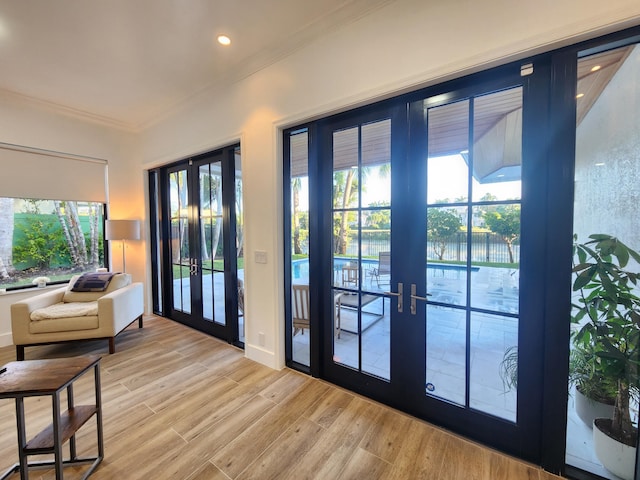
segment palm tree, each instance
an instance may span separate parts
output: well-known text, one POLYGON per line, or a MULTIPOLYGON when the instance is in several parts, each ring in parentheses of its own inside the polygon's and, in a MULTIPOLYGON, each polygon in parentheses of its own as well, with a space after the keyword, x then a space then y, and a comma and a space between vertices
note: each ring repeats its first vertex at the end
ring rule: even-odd
POLYGON ((334 208, 342 209, 342 213, 336 237, 335 253, 346 254, 348 242, 349 224, 348 226, 349 213, 346 209, 349 207, 353 200, 353 195, 357 193, 357 181, 354 177, 357 170, 356 168, 349 168, 346 172, 342 171, 334 172, 334 208))
POLYGON ((301 177, 296 177, 291 180, 292 198, 292 211, 293 233, 293 242, 294 254, 301 254, 302 250, 300 238, 300 224, 299 211, 301 183, 301 177))

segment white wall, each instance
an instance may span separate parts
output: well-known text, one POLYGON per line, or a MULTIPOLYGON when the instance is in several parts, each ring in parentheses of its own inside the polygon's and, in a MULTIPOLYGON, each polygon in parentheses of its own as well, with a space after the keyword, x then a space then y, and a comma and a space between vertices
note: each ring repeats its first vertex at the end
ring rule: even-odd
POLYGON ((246 242, 245 250, 246 314, 246 355, 275 368, 284 366, 284 342, 282 251, 281 151, 279 127, 290 126, 308 119, 460 75, 517 58, 639 23, 640 3, 635 0, 549 0, 536 2, 503 0, 428 2, 421 0, 399 0, 363 18, 326 36, 283 60, 226 89, 201 95, 168 118, 145 131, 141 139, 143 163, 149 166, 183 157, 241 139, 245 198, 246 242), (268 264, 254 264, 253 255, 256 250, 266 250, 268 264), (265 333, 266 345, 258 345, 259 332, 265 333))
MULTIPOLYGON (((108 159, 109 177, 110 212, 113 218, 145 218, 143 181, 144 175, 141 167, 137 166, 138 158, 135 135, 77 118, 69 114, 60 114, 53 109, 41 104, 8 94, 2 94, 0 98, 0 142, 27 146, 92 157, 108 159)), ((11 345, 10 307, 11 303, 41 292, 37 290, 31 290, 27 292, 0 294, 0 346, 11 345)), ((145 279, 145 241, 129 242, 130 247, 127 252, 127 270, 134 275, 134 280, 141 281, 145 279)), ((112 252, 114 269, 121 269, 121 251, 117 245, 112 252)), ((65 178, 54 178, 50 181, 64 182, 65 178)))

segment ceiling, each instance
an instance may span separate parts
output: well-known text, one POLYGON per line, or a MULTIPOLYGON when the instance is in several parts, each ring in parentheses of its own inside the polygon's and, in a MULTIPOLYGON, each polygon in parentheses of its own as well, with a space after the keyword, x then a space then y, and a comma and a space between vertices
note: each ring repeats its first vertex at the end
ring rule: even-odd
POLYGON ((0 0, 0 93, 15 94, 88 116, 121 128, 140 129, 150 124, 196 94, 240 80, 280 59, 317 38, 361 17, 392 0, 224 0, 0 0), (224 47, 215 42, 218 34, 226 34, 233 40, 230 46, 224 47))

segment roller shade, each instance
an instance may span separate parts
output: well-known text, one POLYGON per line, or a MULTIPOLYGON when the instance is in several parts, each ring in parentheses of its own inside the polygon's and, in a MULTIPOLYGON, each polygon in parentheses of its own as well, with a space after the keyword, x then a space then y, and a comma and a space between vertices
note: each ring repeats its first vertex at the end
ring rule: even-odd
POLYGON ((4 143, 0 143, 0 197, 29 198, 56 200, 68 200, 107 203, 107 161, 104 160, 4 143))

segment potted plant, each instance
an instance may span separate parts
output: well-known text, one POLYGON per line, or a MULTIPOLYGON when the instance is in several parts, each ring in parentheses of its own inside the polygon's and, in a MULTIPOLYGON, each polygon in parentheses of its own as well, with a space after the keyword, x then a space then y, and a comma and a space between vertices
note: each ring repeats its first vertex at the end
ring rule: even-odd
POLYGON ((572 271, 577 275, 572 286, 578 297, 572 308, 572 321, 578 328, 574 334, 574 343, 584 348, 593 348, 595 373, 615 383, 616 391, 613 419, 599 418, 594 421, 594 447, 597 455, 605 468, 625 479, 632 479, 635 462, 635 450, 638 432, 631 419, 630 402, 632 395, 638 392, 639 373, 638 346, 640 339, 640 298, 633 292, 640 278, 640 274, 624 270, 631 258, 640 264, 640 255, 611 235, 598 234, 590 236, 586 243, 574 243, 574 257, 577 261, 572 271), (608 458, 607 454, 614 454, 614 459, 608 458))
POLYGON ((578 416, 589 428, 593 428, 593 421, 597 418, 612 418, 617 390, 617 383, 600 372, 597 356, 593 344, 589 343, 587 347, 577 344, 571 349, 569 361, 569 384, 575 387, 574 400, 575 411, 578 416))
POLYGON ((518 379, 518 345, 512 345, 505 350, 503 357, 499 365, 499 373, 503 383, 504 391, 507 392, 513 389, 517 389, 518 379))

